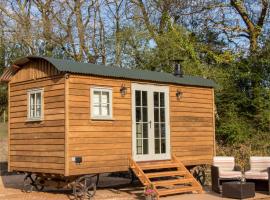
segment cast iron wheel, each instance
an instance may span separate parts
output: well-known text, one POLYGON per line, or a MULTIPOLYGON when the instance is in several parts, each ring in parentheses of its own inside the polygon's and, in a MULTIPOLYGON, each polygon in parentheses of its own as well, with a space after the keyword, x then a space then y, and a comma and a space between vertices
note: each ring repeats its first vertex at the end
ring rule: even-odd
POLYGON ((22 191, 25 192, 29 193, 32 192, 34 187, 32 183, 33 183, 33 179, 31 174, 27 174, 24 179, 23 187, 22 191))
POLYGON ((37 191, 43 191, 45 182, 41 177, 37 176, 36 177, 34 181, 34 186, 37 191))
POLYGON ((79 177, 75 182, 73 186, 73 193, 75 197, 76 200, 85 200, 90 199, 95 195, 96 191, 96 182, 93 181, 93 176, 88 175, 84 175, 86 176, 79 177))
POLYGON ((100 179, 100 175, 98 173, 96 176, 96 187, 98 187, 99 179, 100 179))
POLYGON ((193 168, 192 167, 191 172, 192 174, 201 185, 204 186, 206 181, 205 167, 201 166, 197 166, 193 168))
POLYGON ((134 184, 135 181, 137 181, 137 178, 133 171, 130 169, 129 170, 130 184, 134 184))
POLYGON ((34 187, 37 191, 42 191, 44 189, 44 185, 45 181, 40 177, 36 176, 34 180, 31 173, 30 173, 26 175, 24 179, 24 183, 23 190, 24 192, 28 192, 28 193, 33 191, 34 187))

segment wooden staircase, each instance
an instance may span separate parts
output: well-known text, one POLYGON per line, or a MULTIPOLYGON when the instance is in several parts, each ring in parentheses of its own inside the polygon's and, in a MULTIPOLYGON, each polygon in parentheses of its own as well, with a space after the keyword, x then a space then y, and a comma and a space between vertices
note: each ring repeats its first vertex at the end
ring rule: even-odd
POLYGON ((171 160, 161 161, 141 162, 137 162, 130 158, 129 161, 130 167, 134 173, 138 178, 144 186, 152 186, 154 190, 157 195, 157 200, 162 196, 172 195, 175 194, 193 192, 202 193, 202 187, 192 175, 186 167, 173 155, 171 160))

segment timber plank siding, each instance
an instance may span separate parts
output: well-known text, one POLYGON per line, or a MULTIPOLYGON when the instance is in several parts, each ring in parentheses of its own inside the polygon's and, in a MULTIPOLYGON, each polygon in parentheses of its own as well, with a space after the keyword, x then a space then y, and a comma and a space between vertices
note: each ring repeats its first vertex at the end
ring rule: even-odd
POLYGON ((65 131, 64 126, 65 122, 64 115, 64 77, 58 73, 54 67, 45 61, 38 60, 33 62, 30 62, 13 77, 10 83, 10 135, 9 139, 10 143, 9 163, 10 171, 16 170, 17 171, 36 172, 53 173, 64 174, 64 145, 65 131), (27 91, 36 88, 44 88, 44 94, 43 105, 44 119, 41 121, 34 121, 36 122, 27 121, 27 91))
POLYGON ((69 80, 69 138, 70 136, 69 143, 69 175, 90 173, 109 172, 114 172, 118 166, 118 171, 127 171, 129 166, 128 163, 128 158, 131 154, 132 144, 132 140, 131 129, 132 125, 131 118, 131 82, 127 80, 112 79, 106 78, 101 78, 89 76, 70 75, 69 80), (113 120, 101 120, 91 119, 90 96, 90 89, 93 87, 102 87, 112 89, 112 106, 113 120), (76 165, 72 160, 73 156, 83 156, 83 161, 80 165, 76 165), (120 92, 120 88, 123 83, 127 89, 127 94, 123 97, 120 92))
POLYGON ((176 84, 168 84, 149 81, 138 81, 121 78, 115 78, 59 72, 53 65, 43 59, 34 59, 28 62, 14 75, 9 83, 9 171, 16 171, 60 174, 67 176, 74 175, 123 171, 127 171, 129 167, 128 159, 132 154, 132 93, 131 88, 133 83, 146 84, 160 86, 169 86, 170 142, 171 153, 176 155, 185 165, 191 165, 210 164, 215 153, 214 96, 214 91, 212 87, 187 86, 176 84), (91 118, 91 94, 90 90, 93 86, 112 89, 112 119, 100 120, 91 118), (36 88, 43 88, 43 104, 44 118, 40 121, 27 121, 27 90, 36 88), (77 156, 82 157, 82 163, 76 165, 73 159, 77 156), (125 96, 121 95, 120 89, 123 84, 127 90, 125 96), (181 98, 177 99, 176 94, 177 90, 183 93, 181 98))

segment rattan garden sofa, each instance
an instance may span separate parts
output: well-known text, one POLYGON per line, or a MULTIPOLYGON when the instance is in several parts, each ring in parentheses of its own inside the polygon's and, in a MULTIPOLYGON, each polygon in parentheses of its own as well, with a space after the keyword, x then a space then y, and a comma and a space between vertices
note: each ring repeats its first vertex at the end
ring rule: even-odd
POLYGON ((212 190, 215 192, 220 193, 221 191, 222 182, 238 180, 241 180, 242 176, 241 168, 240 167, 235 165, 235 161, 234 157, 221 156, 217 156, 213 158, 213 164, 211 167, 211 168, 212 190))
POLYGON ((265 190, 268 191, 269 196, 270 194, 270 157, 250 157, 250 169, 247 171, 245 171, 244 176, 246 180, 246 181, 255 183, 255 189, 258 191, 262 190, 265 191, 265 190))

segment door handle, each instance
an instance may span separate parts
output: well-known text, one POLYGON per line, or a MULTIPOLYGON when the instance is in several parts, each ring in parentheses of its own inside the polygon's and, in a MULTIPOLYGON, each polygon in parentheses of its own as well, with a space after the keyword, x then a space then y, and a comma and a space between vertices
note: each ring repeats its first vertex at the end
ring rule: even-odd
POLYGON ((151 120, 147 123, 149 123, 151 129, 152 120, 151 122, 151 120))

